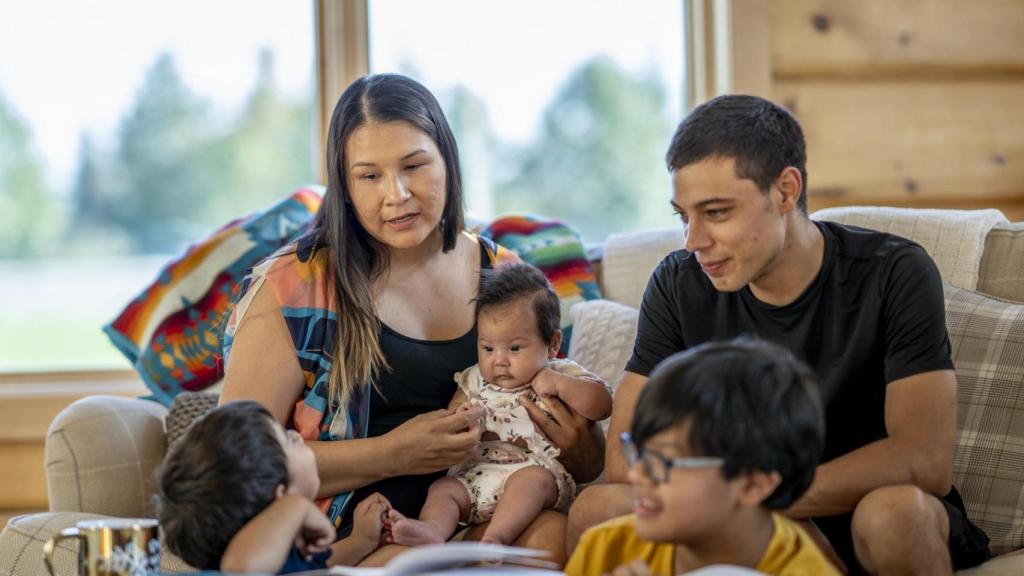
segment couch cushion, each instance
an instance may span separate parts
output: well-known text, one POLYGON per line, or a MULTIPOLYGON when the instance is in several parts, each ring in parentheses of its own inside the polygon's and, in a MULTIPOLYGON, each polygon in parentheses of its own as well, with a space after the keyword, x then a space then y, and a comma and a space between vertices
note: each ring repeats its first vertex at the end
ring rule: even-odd
MULTIPOLYGON (((12 518, 0 536, 0 576, 23 576, 48 574, 43 558, 43 544, 66 528, 75 526, 77 522, 83 520, 109 518, 108 516, 94 514, 61 512, 25 515, 12 518)), ((73 539, 63 540, 56 548, 53 560, 57 576, 78 576, 78 542, 73 539)), ((163 548, 161 554, 161 571, 166 572, 192 572, 196 571, 179 558, 163 548)))
POLYGON ((981 263, 978 291, 1000 298, 1024 304, 1024 221, 998 226, 992 229, 986 239, 985 251, 981 263))
POLYGON ((610 235, 605 242, 601 268, 601 284, 605 298, 636 308, 639 307, 648 281, 655 268, 666 255, 683 247, 683 230, 680 226, 646 231, 610 235))
POLYGON ((167 406, 181 390, 202 390, 218 382, 224 373, 221 358, 221 336, 227 313, 251 267, 295 238, 312 219, 319 205, 322 187, 310 187, 297 190, 281 201, 265 210, 229 223, 187 249, 184 254, 168 263, 154 280, 104 329, 113 343, 129 360, 157 399, 167 406))
MULTIPOLYGON (((604 379, 613 389, 617 388, 623 374, 624 368, 632 352, 637 329, 638 317, 638 310, 609 300, 594 300, 574 305, 571 310, 575 328, 569 348, 568 357, 604 379)), ((602 425, 607 432, 608 419, 602 425)))
POLYGON ((109 396, 89 396, 71 404, 55 417, 48 431, 45 446, 45 462, 50 510, 101 513, 122 517, 147 517, 151 515, 151 498, 154 491, 153 472, 163 459, 166 443, 163 424, 166 408, 153 401, 109 396))
POLYGON ((945 288, 946 318, 958 380, 958 433, 954 466, 955 482, 966 503, 969 517, 990 536, 992 553, 997 554, 1024 547, 1024 306, 1002 302, 971 291, 956 288, 947 284, 945 288))
POLYGON ((955 286, 971 289, 977 289, 980 264, 985 247, 986 236, 995 225, 1008 223, 1001 211, 993 209, 977 210, 959 210, 851 206, 822 209, 812 214, 811 218, 881 231, 912 240, 922 246, 935 262, 943 279, 955 286))

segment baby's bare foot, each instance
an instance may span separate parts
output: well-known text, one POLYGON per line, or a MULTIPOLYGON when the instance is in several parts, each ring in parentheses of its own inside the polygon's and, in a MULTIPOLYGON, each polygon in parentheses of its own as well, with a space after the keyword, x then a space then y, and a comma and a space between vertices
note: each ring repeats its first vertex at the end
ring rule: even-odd
POLYGON ((391 540, 396 544, 407 546, 415 546, 441 543, 445 542, 447 536, 438 527, 426 522, 406 517, 393 508, 389 513, 389 517, 391 524, 391 540))

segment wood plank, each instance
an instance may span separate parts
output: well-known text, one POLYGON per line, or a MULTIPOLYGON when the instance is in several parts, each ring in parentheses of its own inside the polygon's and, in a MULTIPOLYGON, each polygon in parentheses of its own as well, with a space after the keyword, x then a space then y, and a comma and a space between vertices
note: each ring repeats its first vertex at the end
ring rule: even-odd
POLYGON ((969 202, 990 205, 1021 200, 1024 183, 1024 82, 891 82, 871 83, 802 81, 777 83, 774 88, 774 100, 794 111, 804 128, 808 146, 808 180, 810 197, 830 198, 839 204, 888 204, 892 205, 969 202))
POLYGON ((766 98, 770 98, 772 81, 771 24, 771 6, 763 0, 733 0, 731 9, 732 91, 736 93, 757 95, 766 98))
POLYGON ((17 443, 0 443, 0 510, 48 509, 48 499, 44 463, 44 442, 19 442, 17 443))
POLYGON ((776 77, 799 77, 828 75, 915 74, 933 75, 938 71, 953 73, 1024 74, 1024 3, 1019 0, 930 0, 892 2, 888 0, 776 0, 772 2, 772 56, 776 77))
POLYGON ((930 201, 923 201, 919 199, 909 198, 898 200, 881 197, 874 199, 866 198, 855 203, 845 202, 840 199, 828 197, 811 197, 808 204, 809 212, 813 212, 828 207, 853 205, 870 206, 891 206, 900 207, 972 210, 991 208, 1000 209, 1010 222, 1024 222, 1024 190, 1021 191, 1021 200, 999 200, 995 201, 981 200, 975 201, 969 198, 951 200, 947 202, 942 200, 930 201))
MULTIPOLYGON (((59 412, 77 399, 96 394, 134 397, 146 395, 148 391, 136 374, 129 377, 74 380, 46 379, 39 375, 19 381, 15 380, 0 381, 0 423, 0 442, 43 441, 50 423, 59 412)), ((0 468, 7 466, 0 453, 0 468)))

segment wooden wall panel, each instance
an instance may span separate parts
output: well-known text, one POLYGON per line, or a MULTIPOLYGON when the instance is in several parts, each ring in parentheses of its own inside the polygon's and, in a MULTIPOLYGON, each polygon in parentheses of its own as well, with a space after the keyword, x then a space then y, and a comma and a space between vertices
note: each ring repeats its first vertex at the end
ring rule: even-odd
POLYGON ((48 498, 44 464, 44 442, 0 443, 0 460, 3 464, 0 468, 0 488, 0 510, 46 509, 48 505, 48 498))
POLYGON ((931 75, 954 72, 959 74, 986 75, 1007 73, 1024 75, 1024 2, 1018 0, 774 0, 772 4, 772 50, 775 75, 780 77, 817 75, 821 76, 852 75, 931 75))
POLYGON ((808 180, 810 197, 828 200, 820 204, 872 204, 947 207, 1013 205, 1024 199, 1024 82, 891 82, 779 81, 774 86, 774 99, 794 111, 805 131, 808 145, 808 180))
POLYGON ((49 507, 44 462, 45 438, 49 424, 58 413, 75 400, 93 394, 115 395, 133 397, 149 393, 136 374, 130 371, 109 372, 17 375, 9 374, 0 375, 0 516, 8 517, 20 511, 45 510, 49 507))

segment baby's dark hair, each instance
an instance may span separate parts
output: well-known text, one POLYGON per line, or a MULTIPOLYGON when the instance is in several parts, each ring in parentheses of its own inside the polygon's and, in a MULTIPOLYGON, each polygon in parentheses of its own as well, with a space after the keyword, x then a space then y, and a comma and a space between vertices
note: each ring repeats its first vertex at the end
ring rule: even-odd
POLYGON ((707 343, 669 357, 655 368, 641 394, 635 410, 631 433, 633 440, 640 449, 650 437, 671 427, 689 423, 689 449, 696 455, 723 458, 723 476, 728 480, 748 471, 778 472, 782 483, 761 504, 768 509, 784 509, 797 500, 809 487, 824 445, 824 419, 817 383, 809 368, 781 346, 761 340, 740 338, 732 341, 707 343))
POLYGON ((195 421, 181 440, 171 450, 158 472, 156 501, 166 546, 193 567, 205 570, 217 570, 230 540, 246 523, 275 501, 277 486, 289 484, 287 458, 274 429, 271 414, 259 403, 252 401, 234 401, 214 409, 195 421))
POLYGON ((483 269, 478 295, 475 300, 477 318, 484 309, 506 304, 521 298, 530 298, 542 341, 546 344, 551 344, 556 332, 560 329, 560 307, 558 297, 542 272, 532 265, 525 263, 512 263, 492 269, 483 269))

